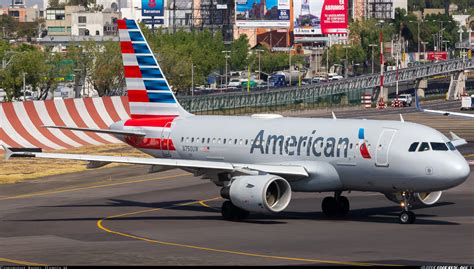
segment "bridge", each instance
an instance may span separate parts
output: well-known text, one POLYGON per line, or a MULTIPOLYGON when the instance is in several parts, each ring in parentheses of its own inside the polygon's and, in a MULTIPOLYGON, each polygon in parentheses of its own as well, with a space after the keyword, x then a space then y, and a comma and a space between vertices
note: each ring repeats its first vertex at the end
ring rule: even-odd
MULTIPOLYGON (((192 112, 219 111, 242 109, 248 109, 253 112, 263 107, 272 108, 280 106, 304 105, 315 106, 325 106, 339 103, 346 104, 360 104, 360 95, 368 89, 372 89, 380 86, 380 74, 370 74, 341 80, 302 86, 303 87, 291 87, 268 90, 253 91, 249 93, 245 92, 201 95, 192 97, 188 96, 178 97, 179 101, 184 108, 192 112)), ((452 75, 451 83, 449 89, 449 96, 453 96, 463 87, 461 82, 465 82, 464 71, 470 69, 474 68, 474 61, 471 59, 463 59, 458 58, 450 60, 416 65, 411 67, 398 70, 398 82, 412 82, 417 84, 416 88, 424 88, 420 82, 426 82, 427 78, 438 75, 452 75)), ((384 86, 395 84, 397 80, 397 71, 388 71, 384 73, 384 86)))

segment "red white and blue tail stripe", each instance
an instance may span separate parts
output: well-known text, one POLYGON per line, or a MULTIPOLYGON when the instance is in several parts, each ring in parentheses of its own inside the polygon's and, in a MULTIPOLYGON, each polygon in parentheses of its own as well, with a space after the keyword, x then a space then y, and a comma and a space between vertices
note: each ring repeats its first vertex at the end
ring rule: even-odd
POLYGON ((177 116, 189 114, 178 103, 164 74, 144 37, 142 32, 135 21, 126 19, 117 21, 124 68, 124 72, 128 94, 131 118, 133 119, 144 118, 151 118, 163 116, 177 116))

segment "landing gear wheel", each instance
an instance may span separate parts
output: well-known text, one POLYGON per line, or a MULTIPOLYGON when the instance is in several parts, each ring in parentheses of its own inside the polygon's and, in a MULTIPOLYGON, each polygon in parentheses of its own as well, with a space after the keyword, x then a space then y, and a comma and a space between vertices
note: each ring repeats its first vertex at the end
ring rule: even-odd
POLYGON ((339 205, 334 197, 325 197, 322 202, 322 210, 325 215, 329 217, 335 216, 337 214, 339 205))
POLYGON ((348 213, 350 208, 350 204, 348 198, 344 196, 340 196, 339 199, 340 210, 339 211, 339 215, 344 216, 346 216, 348 213))
POLYGON ((409 211, 402 211, 399 216, 399 220, 401 224, 411 224, 415 222, 416 218, 415 214, 413 212, 409 211))
POLYGON ((221 212, 223 219, 228 220, 240 220, 248 218, 250 212, 247 211, 239 208, 234 205, 231 201, 226 201, 222 204, 221 211, 221 212))

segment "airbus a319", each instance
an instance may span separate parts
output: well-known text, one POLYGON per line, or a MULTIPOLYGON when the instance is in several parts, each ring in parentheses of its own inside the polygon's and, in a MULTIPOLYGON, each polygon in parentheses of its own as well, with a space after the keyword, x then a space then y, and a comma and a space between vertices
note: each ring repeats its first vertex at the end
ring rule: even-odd
POLYGON ((455 147, 466 142, 460 139, 451 140, 441 133, 429 127, 409 122, 326 118, 289 118, 274 114, 260 114, 249 116, 201 116, 190 114, 181 107, 149 46, 136 22, 132 20, 118 20, 118 26, 131 115, 129 120, 116 122, 106 130, 77 128, 69 126, 49 126, 47 127, 112 134, 124 142, 148 154, 154 158, 119 157, 35 152, 5 148, 7 157, 32 157, 89 161, 91 166, 98 167, 111 162, 152 165, 165 169, 180 168, 210 180, 221 189, 221 195, 225 200, 222 205, 222 217, 227 220, 239 220, 247 218, 251 213, 274 213, 283 211, 291 201, 292 192, 328 192, 334 194, 322 199, 322 211, 329 216, 345 216, 350 210, 349 200, 341 194, 348 191, 366 191, 383 193, 389 199, 402 207, 399 217, 400 223, 414 223, 415 215, 410 209, 414 203, 433 204, 441 197, 441 191, 454 187, 464 182, 470 174, 470 166, 455 147))

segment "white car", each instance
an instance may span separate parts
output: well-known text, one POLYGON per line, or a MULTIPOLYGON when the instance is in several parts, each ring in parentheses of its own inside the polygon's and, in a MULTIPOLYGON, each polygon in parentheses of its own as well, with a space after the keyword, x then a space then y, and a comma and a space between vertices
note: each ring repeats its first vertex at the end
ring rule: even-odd
POLYGON ((230 87, 240 87, 241 85, 241 80, 237 78, 232 78, 229 82, 227 86, 230 87))
POLYGON ((404 106, 411 106, 412 104, 412 99, 413 99, 411 95, 412 94, 402 94, 400 95, 399 95, 398 99, 403 105, 404 106))

